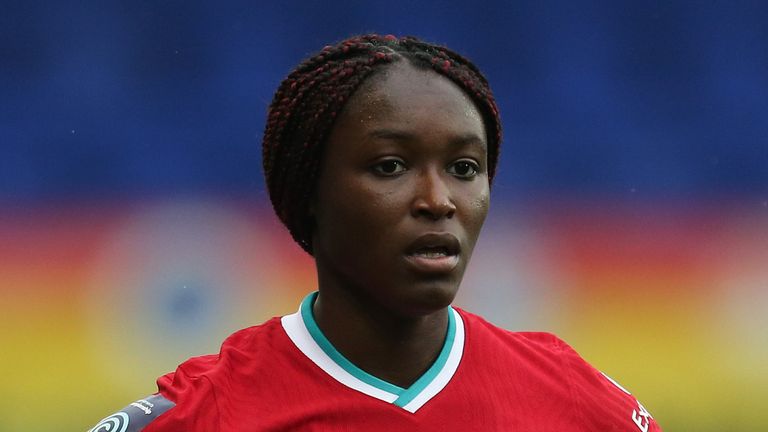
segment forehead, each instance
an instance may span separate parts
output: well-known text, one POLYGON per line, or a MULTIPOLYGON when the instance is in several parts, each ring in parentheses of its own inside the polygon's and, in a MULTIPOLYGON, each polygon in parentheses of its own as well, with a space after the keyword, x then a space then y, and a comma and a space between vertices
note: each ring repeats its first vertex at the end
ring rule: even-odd
POLYGON ((476 134, 485 142, 485 129, 482 118, 474 103, 464 91, 452 81, 432 70, 416 68, 404 60, 390 66, 367 79, 353 95, 344 109, 340 121, 348 127, 353 125, 361 128, 384 126, 402 129, 424 129, 429 127, 443 129, 458 135, 476 134), (349 119, 355 123, 349 125, 349 119))

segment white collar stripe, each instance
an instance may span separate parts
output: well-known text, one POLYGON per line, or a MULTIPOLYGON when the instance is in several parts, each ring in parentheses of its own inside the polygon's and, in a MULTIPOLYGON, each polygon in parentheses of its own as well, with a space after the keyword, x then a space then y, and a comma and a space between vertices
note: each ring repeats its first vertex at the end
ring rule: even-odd
POLYGON ((455 373, 462 357, 465 337, 465 329, 460 315, 453 308, 449 308, 449 326, 445 344, 433 365, 409 389, 404 389, 375 377, 358 368, 333 347, 317 325, 312 314, 312 306, 317 296, 317 291, 306 297, 296 313, 282 317, 281 323, 288 336, 300 351, 325 372, 344 385, 367 395, 389 403, 393 403, 412 413, 416 411, 442 390, 448 383, 455 373))
POLYGON ((404 409, 412 413, 420 408, 445 388, 457 370, 463 355, 464 344, 465 340, 465 328, 460 314, 452 308, 449 309, 455 319, 456 327, 455 337, 446 361, 443 367, 422 391, 413 398, 410 402, 403 406, 404 409))
POLYGON ((397 399, 398 395, 381 390, 358 379, 346 371, 329 357, 327 355, 314 340, 306 328, 301 318, 300 311, 296 313, 282 317, 281 322, 284 329, 289 337, 299 350, 321 369, 342 384, 346 386, 383 401, 391 403, 397 399))
POLYGON ((353 376, 367 384, 389 393, 399 395, 405 391, 404 389, 380 379, 366 372, 359 368, 341 354, 330 342, 322 332, 314 319, 312 308, 318 294, 319 293, 315 292, 305 298, 301 303, 300 310, 302 320, 312 338, 328 357, 343 369, 353 376))
POLYGON ((455 318, 451 309, 448 312, 448 328, 444 345, 433 365, 396 400, 395 404, 401 407, 404 407, 420 394, 436 377, 444 368, 449 356, 454 343, 456 329, 455 318))

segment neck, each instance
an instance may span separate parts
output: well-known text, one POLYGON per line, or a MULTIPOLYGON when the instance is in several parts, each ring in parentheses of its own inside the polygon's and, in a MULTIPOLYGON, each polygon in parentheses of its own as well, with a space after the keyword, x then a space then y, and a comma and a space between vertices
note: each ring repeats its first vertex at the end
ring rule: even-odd
POLYGON ((388 311, 377 305, 370 304, 363 298, 346 295, 325 288, 321 284, 320 293, 313 307, 314 318, 322 332, 340 353, 361 369, 378 378, 403 388, 407 388, 421 376, 432 364, 440 352, 445 341, 448 324, 448 309, 443 309, 419 316, 402 316, 388 311))

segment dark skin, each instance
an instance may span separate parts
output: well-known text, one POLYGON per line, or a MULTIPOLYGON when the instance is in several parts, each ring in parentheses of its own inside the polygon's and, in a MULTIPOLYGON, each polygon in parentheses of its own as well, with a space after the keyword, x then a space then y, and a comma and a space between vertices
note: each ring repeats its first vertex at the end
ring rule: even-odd
POLYGON ((366 80, 345 106, 332 129, 323 158, 312 213, 316 223, 313 235, 313 250, 317 268, 320 293, 313 310, 318 325, 334 346, 347 358, 366 372, 406 389, 430 367, 443 345, 447 329, 448 307, 454 299, 490 205, 486 133, 482 118, 472 100, 454 83, 433 71, 419 69, 402 60, 366 80))

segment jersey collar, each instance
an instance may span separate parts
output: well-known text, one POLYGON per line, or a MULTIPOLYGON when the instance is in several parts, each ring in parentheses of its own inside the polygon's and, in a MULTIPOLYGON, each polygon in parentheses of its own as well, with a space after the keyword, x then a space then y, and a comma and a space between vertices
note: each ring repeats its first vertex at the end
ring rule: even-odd
POLYGON ((462 358, 465 336, 462 318, 452 307, 448 307, 448 329, 445 342, 435 362, 421 377, 408 388, 402 388, 371 375, 356 366, 342 355, 330 342, 321 331, 314 319, 312 307, 319 293, 315 292, 305 297, 296 313, 282 317, 281 322, 286 333, 299 350, 326 373, 344 385, 367 395, 395 405, 409 412, 414 413, 442 390, 454 375, 462 358))

